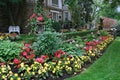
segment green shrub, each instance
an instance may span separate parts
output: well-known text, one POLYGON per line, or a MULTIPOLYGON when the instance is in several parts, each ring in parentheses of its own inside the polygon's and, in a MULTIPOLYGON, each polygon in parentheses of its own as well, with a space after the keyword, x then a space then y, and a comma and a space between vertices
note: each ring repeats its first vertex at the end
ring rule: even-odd
POLYGON ((109 33, 105 30, 101 30, 100 33, 101 36, 107 36, 108 34, 109 33))
POLYGON ((54 29, 58 32, 59 32, 62 27, 61 24, 63 23, 57 22, 55 20, 55 23, 54 21, 52 25, 54 29))
POLYGON ((41 54, 46 54, 50 56, 51 55, 59 48, 59 43, 60 45, 61 40, 58 36, 59 34, 55 32, 47 31, 44 32, 39 34, 39 35, 34 43, 33 42, 32 48, 35 50, 35 54, 38 56, 43 55, 41 54))
POLYGON ((81 31, 77 32, 73 32, 65 33, 62 35, 67 37, 64 38, 71 38, 77 36, 82 36, 80 37, 85 36, 87 36, 85 35, 92 33, 90 32, 96 33, 98 31, 96 30, 90 30, 86 31, 82 32, 83 31, 79 32, 81 31))
POLYGON ((7 40, 8 41, 0 41, 0 58, 6 61, 8 60, 12 60, 14 58, 18 58, 21 51, 21 47, 23 47, 22 43, 21 45, 15 42, 11 42, 7 40))

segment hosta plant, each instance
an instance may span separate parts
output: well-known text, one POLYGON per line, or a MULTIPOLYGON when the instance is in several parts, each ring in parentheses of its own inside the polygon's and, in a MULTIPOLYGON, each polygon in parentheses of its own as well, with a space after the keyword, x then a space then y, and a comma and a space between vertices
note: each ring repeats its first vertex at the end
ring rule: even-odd
POLYGON ((39 56, 43 54, 47 54, 48 56, 53 55, 53 53, 57 50, 58 50, 61 40, 58 36, 59 36, 59 34, 55 32, 47 31, 44 32, 39 34, 39 35, 36 40, 37 41, 33 43, 32 47, 35 52, 36 55, 39 56))
POLYGON ((11 42, 8 40, 6 41, 1 41, 0 44, 0 58, 4 59, 5 61, 14 59, 15 58, 19 57, 20 51, 21 53, 21 47, 24 45, 20 44, 19 44, 15 42, 11 42))

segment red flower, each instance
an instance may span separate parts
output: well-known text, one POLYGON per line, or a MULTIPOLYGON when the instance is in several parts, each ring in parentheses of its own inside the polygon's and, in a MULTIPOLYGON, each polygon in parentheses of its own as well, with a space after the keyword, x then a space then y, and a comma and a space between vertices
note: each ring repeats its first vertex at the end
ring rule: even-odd
POLYGON ((49 57, 46 55, 41 55, 41 58, 45 59, 49 57))
POLYGON ((57 52, 54 56, 58 58, 62 57, 60 56, 62 55, 58 53, 57 52))
POLYGON ((85 49, 87 52, 89 49, 88 45, 85 49))
POLYGON ((40 16, 37 18, 38 22, 42 22, 43 20, 43 15, 41 13, 40 16))
POLYGON ((23 51, 22 54, 25 58, 27 56, 27 52, 23 51))
POLYGON ((25 49, 26 52, 30 52, 30 48, 28 47, 26 48, 25 49))
POLYGON ((20 64, 20 61, 16 58, 15 57, 13 61, 14 63, 15 64, 17 65, 20 64))
POLYGON ((37 17, 36 16, 36 14, 34 12, 30 17, 30 19, 37 17))
POLYGON ((44 59, 42 58, 36 58, 36 61, 40 63, 44 63, 44 59))
POLYGON ((31 53, 31 54, 26 56, 26 58, 31 59, 33 59, 35 56, 35 54, 31 53))
POLYGON ((62 56, 60 55, 65 55, 66 53, 65 52, 61 50, 57 50, 54 55, 55 57, 60 58, 62 56))
POLYGON ((20 68, 21 67, 19 63, 17 66, 17 68, 20 68))

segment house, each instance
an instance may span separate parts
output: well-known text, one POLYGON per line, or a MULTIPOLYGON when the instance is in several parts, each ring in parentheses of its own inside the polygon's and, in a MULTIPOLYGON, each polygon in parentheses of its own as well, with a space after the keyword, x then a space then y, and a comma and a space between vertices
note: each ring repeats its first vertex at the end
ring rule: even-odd
POLYGON ((71 20, 70 13, 68 9, 68 6, 66 5, 64 5, 64 0, 44 0, 45 2, 46 9, 47 9, 52 16, 52 20, 53 19, 57 21, 60 21, 71 20))
MULTIPOLYGON (((44 0, 45 5, 44 3, 46 11, 47 13, 46 12, 47 15, 51 14, 52 18, 53 19, 57 21, 60 21, 71 20, 71 16, 69 10, 68 11, 68 6, 66 5, 64 5, 64 0, 44 0)), ((29 4, 33 3, 33 4, 37 2, 37 0, 26 0, 29 4)))

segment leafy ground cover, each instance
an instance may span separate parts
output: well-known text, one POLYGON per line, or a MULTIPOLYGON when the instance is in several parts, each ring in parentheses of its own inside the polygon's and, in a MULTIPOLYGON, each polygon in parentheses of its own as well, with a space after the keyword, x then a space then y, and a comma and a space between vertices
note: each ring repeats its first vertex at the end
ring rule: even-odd
POLYGON ((120 46, 120 37, 117 37, 119 38, 115 38, 117 39, 109 46, 104 55, 91 66, 85 71, 79 75, 75 76, 76 77, 72 77, 68 79, 65 80, 120 80, 120 76, 119 72, 120 74, 120 68, 119 70, 120 66, 120 62, 119 64, 120 58, 120 48, 119 50, 120 46))

